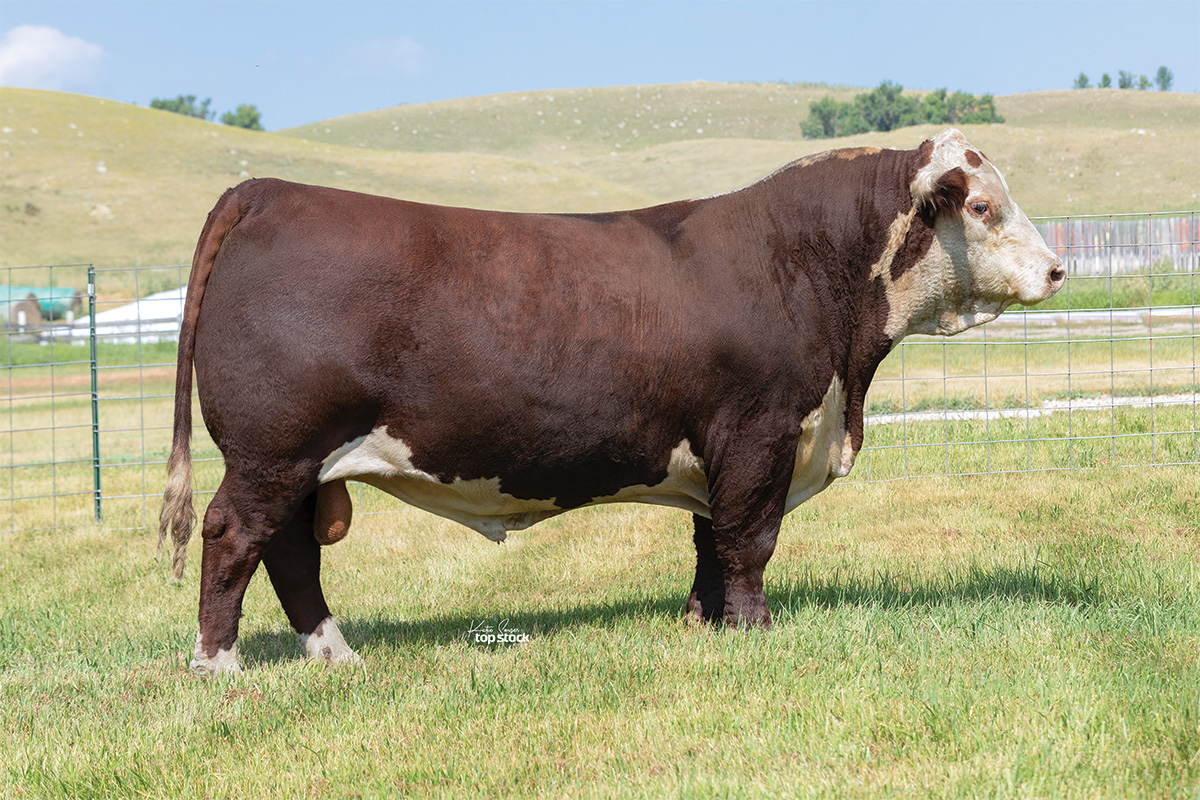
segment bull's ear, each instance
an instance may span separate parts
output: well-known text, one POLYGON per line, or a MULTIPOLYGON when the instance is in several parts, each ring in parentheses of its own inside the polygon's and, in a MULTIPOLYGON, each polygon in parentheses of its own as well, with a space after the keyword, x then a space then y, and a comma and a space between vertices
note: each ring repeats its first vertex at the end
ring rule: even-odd
POLYGON ((963 207, 969 192, 967 174, 959 167, 954 167, 941 175, 935 180, 931 181, 919 179, 913 187, 913 197, 918 213, 931 226, 939 213, 958 213, 963 207))

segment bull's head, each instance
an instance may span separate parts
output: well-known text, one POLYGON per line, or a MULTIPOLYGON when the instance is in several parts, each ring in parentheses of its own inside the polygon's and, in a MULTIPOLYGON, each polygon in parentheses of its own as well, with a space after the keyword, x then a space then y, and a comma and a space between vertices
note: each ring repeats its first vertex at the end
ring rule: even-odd
POLYGON ((993 319, 1012 303, 1034 304, 1049 298, 1061 288, 1066 277, 1062 261, 1050 251, 1033 225, 1009 195, 1007 184, 996 168, 955 129, 948 129, 925 141, 919 151, 922 162, 910 184, 914 213, 933 231, 933 242, 909 274, 900 278, 892 289, 906 295, 907 324, 897 324, 893 334, 917 333, 950 335, 993 319))

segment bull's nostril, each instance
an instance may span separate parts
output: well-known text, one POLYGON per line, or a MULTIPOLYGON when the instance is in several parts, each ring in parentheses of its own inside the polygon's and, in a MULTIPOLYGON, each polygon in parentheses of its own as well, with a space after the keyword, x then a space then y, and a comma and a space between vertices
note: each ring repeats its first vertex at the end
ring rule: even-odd
POLYGON ((1049 276, 1050 283, 1057 286, 1065 280, 1065 269, 1061 266, 1056 266, 1050 271, 1049 276))

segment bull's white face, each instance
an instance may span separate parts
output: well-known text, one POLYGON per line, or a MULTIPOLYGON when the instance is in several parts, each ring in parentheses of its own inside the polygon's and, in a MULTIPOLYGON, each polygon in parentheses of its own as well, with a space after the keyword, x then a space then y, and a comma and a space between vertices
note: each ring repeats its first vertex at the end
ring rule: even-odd
POLYGON ((1043 301, 1058 291, 1066 280, 1062 261, 1050 251, 1033 225, 1009 195, 1007 184, 995 167, 956 130, 950 129, 932 138, 933 150, 929 163, 919 171, 911 186, 915 206, 937 207, 933 243, 925 257, 914 268, 909 290, 919 295, 906 298, 911 316, 898 332, 950 335, 993 319, 1013 302, 1029 305, 1043 301))

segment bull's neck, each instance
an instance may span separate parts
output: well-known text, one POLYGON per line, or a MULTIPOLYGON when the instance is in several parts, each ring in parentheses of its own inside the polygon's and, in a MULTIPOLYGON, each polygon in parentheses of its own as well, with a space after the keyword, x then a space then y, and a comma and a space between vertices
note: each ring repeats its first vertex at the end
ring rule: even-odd
MULTIPOLYGON (((914 209, 909 188, 915 158, 911 151, 865 152, 852 158, 829 157, 810 164, 800 162, 762 182, 775 263, 792 277, 792 291, 813 293, 822 328, 830 333, 835 365, 847 390, 847 419, 855 450, 861 445, 866 391, 876 370, 907 329, 910 316, 919 312, 918 292, 896 292, 915 280, 910 273, 928 250, 933 231, 914 209)), ((812 302, 793 297, 798 307, 812 308, 812 302)))

